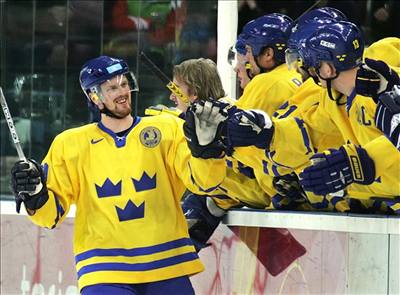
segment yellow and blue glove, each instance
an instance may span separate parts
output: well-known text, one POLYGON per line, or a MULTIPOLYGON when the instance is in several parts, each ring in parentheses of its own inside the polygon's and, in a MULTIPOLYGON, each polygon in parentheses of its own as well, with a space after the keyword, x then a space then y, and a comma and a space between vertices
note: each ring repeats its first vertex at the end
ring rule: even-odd
POLYGON ((396 148, 400 150, 400 86, 396 85, 391 91, 385 92, 379 96, 378 101, 377 108, 375 114, 375 123, 376 127, 382 131, 385 135, 393 144, 396 148))
POLYGON ((227 123, 227 143, 228 149, 233 149, 234 147, 255 146, 261 149, 268 149, 273 136, 274 128, 271 120, 267 113, 260 110, 248 110, 248 111, 237 109, 230 117, 227 123))
POLYGON ((386 91, 390 91, 394 85, 400 84, 400 79, 397 73, 393 70, 383 61, 366 58, 363 65, 358 69, 356 79, 355 90, 356 88, 356 93, 365 96, 372 97, 376 102, 379 95, 380 94, 386 91))
POLYGON ((354 182, 359 184, 368 185, 374 182, 375 176, 375 164, 364 149, 353 144, 348 144, 340 147, 338 150, 333 149, 313 155, 311 158, 312 165, 306 168, 300 174, 300 183, 304 189, 318 195, 325 195, 343 190, 350 184, 354 182))
POLYGON ((182 209, 188 224, 189 234, 190 238, 191 238, 197 252, 210 245, 208 241, 221 221, 226 211, 218 207, 210 197, 196 195, 194 194, 190 194, 183 200, 182 209))

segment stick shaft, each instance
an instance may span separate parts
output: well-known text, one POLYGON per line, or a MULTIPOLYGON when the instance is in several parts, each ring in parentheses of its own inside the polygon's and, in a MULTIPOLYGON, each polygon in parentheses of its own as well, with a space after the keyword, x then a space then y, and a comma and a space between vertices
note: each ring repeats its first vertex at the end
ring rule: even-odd
POLYGON ((5 98, 3 92, 2 88, 0 86, 0 101, 1 105, 11 136, 16 149, 20 160, 26 161, 26 158, 22 149, 18 135, 11 115, 5 98))
POLYGON ((140 56, 145 63, 160 80, 164 83, 165 83, 167 88, 182 101, 187 104, 189 103, 189 99, 176 84, 169 79, 152 61, 148 58, 144 52, 140 52, 140 56))

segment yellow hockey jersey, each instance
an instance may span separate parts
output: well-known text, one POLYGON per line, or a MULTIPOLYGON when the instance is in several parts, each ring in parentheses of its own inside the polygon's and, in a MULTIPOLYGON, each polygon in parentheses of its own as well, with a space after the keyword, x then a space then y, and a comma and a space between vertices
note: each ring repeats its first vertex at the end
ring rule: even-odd
POLYGON ((87 125, 65 131, 56 137, 43 163, 47 176, 47 187, 49 191, 49 201, 30 218, 37 225, 52 228, 62 222, 72 203, 77 205, 74 234, 74 249, 79 288, 98 283, 141 283, 162 280, 201 272, 203 268, 188 235, 187 224, 181 209, 180 200, 187 186, 193 192, 204 194, 213 189, 221 183, 225 174, 225 159, 198 159, 191 157, 182 129, 183 120, 172 116, 137 118, 133 126, 125 136, 119 137, 101 123, 87 125))
POLYGON ((309 164, 308 160, 312 155, 315 150, 311 134, 315 131, 310 126, 317 124, 325 126, 327 134, 339 131, 343 138, 344 142, 356 144, 366 148, 369 155, 374 161, 376 168, 376 176, 377 180, 372 184, 367 186, 353 184, 347 188, 352 194, 367 198, 372 195, 379 196, 393 196, 400 195, 400 164, 400 154, 396 148, 391 144, 374 125, 374 117, 376 105, 372 99, 358 95, 349 97, 344 105, 337 105, 335 101, 330 100, 326 92, 320 103, 311 116, 307 116, 291 118, 275 121, 275 131, 273 141, 271 145, 269 153, 275 162, 288 166, 298 170, 309 164), (365 192, 362 196, 355 191, 365 192), (377 140, 374 144, 371 142, 377 140))
POLYGON ((242 109, 258 109, 262 110, 271 116, 285 101, 296 92, 301 83, 301 76, 294 71, 288 71, 286 64, 281 64, 272 71, 265 73, 256 75, 245 88, 243 94, 235 104, 238 107, 242 109))
MULTIPOLYGON (((290 200, 284 200, 283 196, 277 194, 272 182, 273 176, 277 176, 292 172, 288 170, 269 163, 265 161, 264 152, 258 149, 249 147, 249 153, 242 157, 236 155, 240 152, 234 151, 234 159, 228 157, 227 161, 234 164, 236 163, 250 167, 254 170, 255 180, 246 179, 239 175, 227 172, 227 177, 221 185, 222 189, 225 185, 231 188, 226 190, 226 194, 232 199, 224 199, 216 200, 216 203, 222 208, 226 209, 230 207, 237 206, 241 202, 249 207, 262 208, 276 208, 283 209, 285 205, 289 204, 290 200), (240 189, 245 182, 246 191, 240 189), (241 191, 241 194, 236 193, 241 191)), ((235 104, 238 107, 242 109, 260 109, 266 112, 271 116, 275 111, 299 89, 301 76, 298 73, 288 70, 286 64, 282 64, 270 72, 257 75, 250 82, 244 90, 243 94, 235 104)), ((233 165, 234 170, 236 165, 233 165)))
MULTIPOLYGON (((325 90, 314 83, 313 79, 308 79, 298 88, 297 92, 281 105, 281 107, 274 111, 273 117, 274 127, 279 120, 278 126, 274 133, 276 137, 286 143, 286 147, 285 151, 287 154, 280 153, 285 160, 280 160, 279 155, 275 155, 274 151, 267 153, 255 147, 243 147, 235 148, 233 156, 241 162, 255 169, 262 169, 267 173, 273 176, 283 175, 292 172, 298 166, 291 161, 297 161, 290 156, 290 150, 294 148, 304 148, 302 147, 294 147, 290 145, 291 139, 291 133, 285 128, 294 128, 290 124, 293 117, 300 116, 312 116, 314 112, 318 109, 319 102, 325 90)), ((312 132, 309 136, 313 143, 313 150, 308 146, 306 153, 321 151, 331 147, 337 147, 344 143, 342 136, 334 127, 333 123, 328 125, 317 122, 312 125, 312 132)), ((301 120, 296 120, 296 127, 301 126, 301 120)), ((324 119, 329 120, 328 113, 324 119)), ((294 151, 295 154, 299 151, 294 151)))

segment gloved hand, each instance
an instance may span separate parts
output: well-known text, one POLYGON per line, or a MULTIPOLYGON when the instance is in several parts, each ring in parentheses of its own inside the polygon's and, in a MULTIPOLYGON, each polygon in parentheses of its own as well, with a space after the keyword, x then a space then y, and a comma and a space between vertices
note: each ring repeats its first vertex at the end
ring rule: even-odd
POLYGON ((160 104, 153 106, 149 106, 149 107, 145 109, 145 115, 149 116, 153 116, 163 114, 170 114, 179 117, 182 112, 178 109, 173 107, 168 107, 164 105, 160 104))
POLYGON ((280 176, 275 176, 273 179, 273 186, 278 193, 283 196, 288 197, 292 200, 298 200, 303 201, 307 199, 306 195, 303 190, 303 189, 300 184, 299 180, 297 176, 293 171, 292 173, 280 176))
POLYGON ((206 159, 211 158, 219 158, 224 155, 225 146, 222 141, 222 135, 225 123, 228 117, 228 113, 223 111, 226 104, 215 101, 201 101, 190 106, 185 114, 184 133, 188 142, 188 144, 193 156, 206 159))
POLYGON ((384 61, 376 60, 365 58, 365 64, 360 67, 357 72, 355 90, 356 88, 356 93, 365 96, 372 97, 376 101, 379 94, 383 92, 388 91, 392 89, 394 85, 400 84, 400 79, 397 73, 390 68, 384 61))
POLYGON ((190 194, 183 200, 182 208, 188 224, 190 238, 192 239, 194 245, 197 252, 211 244, 206 243, 212 235, 222 219, 226 211, 218 207, 210 197, 194 195, 195 194, 190 194))
POLYGON ((42 207, 46 202, 48 198, 48 194, 45 182, 45 178, 44 173, 42 166, 32 159, 28 159, 27 162, 21 161, 21 160, 15 163, 11 171, 11 185, 13 193, 15 197, 17 213, 21 212, 20 211, 20 207, 22 202, 24 203, 26 208, 33 211, 38 209, 42 207))
POLYGON ((352 144, 348 144, 341 147, 337 150, 332 149, 323 153, 318 153, 311 157, 312 165, 304 169, 304 171, 299 175, 300 179, 300 183, 306 191, 310 191, 318 195, 324 195, 342 190, 353 182, 365 185, 373 183, 375 176, 375 166, 373 160, 370 158, 365 150, 352 144))
POLYGON ((271 141, 274 129, 271 119, 266 113, 260 110, 252 110, 246 111, 237 109, 235 113, 229 118, 227 125, 227 142, 228 148, 240 147, 253 145, 262 149, 268 149, 271 141))
POLYGON ((385 92, 379 96, 378 101, 377 108, 375 114, 375 123, 376 127, 382 131, 386 136, 394 145, 398 149, 400 150, 400 86, 395 85, 392 90, 393 91, 385 92))

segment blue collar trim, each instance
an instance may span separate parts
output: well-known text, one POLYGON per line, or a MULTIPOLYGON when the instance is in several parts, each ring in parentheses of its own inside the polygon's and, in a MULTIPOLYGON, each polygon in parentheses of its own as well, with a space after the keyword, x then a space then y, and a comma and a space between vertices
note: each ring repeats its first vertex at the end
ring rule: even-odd
POLYGON ((110 135, 114 140, 116 147, 119 148, 124 147, 126 144, 126 138, 132 129, 140 122, 141 118, 137 116, 138 117, 135 117, 133 122, 131 126, 127 131, 125 135, 121 137, 117 136, 113 131, 106 127, 105 127, 103 123, 101 122, 98 123, 98 127, 103 131, 110 135))

